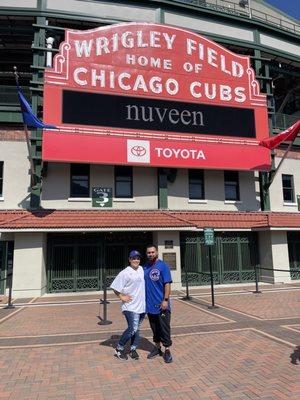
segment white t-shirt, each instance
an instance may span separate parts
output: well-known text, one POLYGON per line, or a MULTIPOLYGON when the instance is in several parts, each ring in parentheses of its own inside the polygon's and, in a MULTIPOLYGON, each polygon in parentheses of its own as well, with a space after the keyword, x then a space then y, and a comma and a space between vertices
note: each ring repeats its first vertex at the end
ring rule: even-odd
POLYGON ((118 292, 123 294, 130 295, 133 299, 129 302, 122 302, 122 311, 130 311, 141 314, 141 313, 145 313, 145 287, 144 272, 142 267, 140 266, 136 270, 130 266, 128 266, 119 273, 116 277, 112 283, 110 287, 118 292))

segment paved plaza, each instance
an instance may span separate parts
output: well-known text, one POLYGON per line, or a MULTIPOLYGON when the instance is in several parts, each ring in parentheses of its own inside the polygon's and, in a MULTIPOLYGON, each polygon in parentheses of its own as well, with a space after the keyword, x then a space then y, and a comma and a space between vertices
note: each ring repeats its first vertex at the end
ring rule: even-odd
POLYGON ((99 325, 99 317, 103 316, 103 306, 99 304, 99 294, 82 295, 52 296, 30 299, 14 299, 15 309, 0 308, 0 400, 166 400, 170 399, 193 400, 300 399, 300 283, 288 285, 263 285, 261 294, 253 294, 254 286, 238 286, 216 289, 216 309, 208 309, 211 301, 209 288, 191 289, 191 301, 183 301, 184 292, 175 292, 173 297, 172 329, 174 362, 166 365, 161 357, 147 361, 147 353, 151 348, 151 333, 146 319, 142 326, 142 338, 139 361, 120 361, 114 355, 114 347, 126 323, 120 312, 120 303, 109 294, 108 318, 112 321, 111 325, 99 325))

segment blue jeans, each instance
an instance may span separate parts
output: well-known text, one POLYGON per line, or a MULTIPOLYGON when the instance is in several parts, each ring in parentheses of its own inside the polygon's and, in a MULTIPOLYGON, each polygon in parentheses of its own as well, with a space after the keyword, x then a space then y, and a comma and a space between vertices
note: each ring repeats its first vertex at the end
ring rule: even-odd
POLYGON ((129 339, 131 340, 131 350, 135 350, 137 347, 139 343, 140 339, 139 328, 145 316, 145 314, 139 314, 134 312, 128 311, 123 311, 123 313, 127 321, 128 326, 127 328, 123 333, 121 337, 117 346, 118 350, 124 350, 124 348, 126 344, 129 339))

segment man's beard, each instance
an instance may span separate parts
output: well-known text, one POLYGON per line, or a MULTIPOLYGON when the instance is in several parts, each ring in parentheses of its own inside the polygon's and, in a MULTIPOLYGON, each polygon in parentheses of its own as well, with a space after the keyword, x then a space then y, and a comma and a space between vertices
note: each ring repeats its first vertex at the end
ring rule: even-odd
POLYGON ((153 263, 157 260, 158 256, 157 254, 156 256, 155 256, 152 258, 148 258, 148 262, 151 263, 153 263))

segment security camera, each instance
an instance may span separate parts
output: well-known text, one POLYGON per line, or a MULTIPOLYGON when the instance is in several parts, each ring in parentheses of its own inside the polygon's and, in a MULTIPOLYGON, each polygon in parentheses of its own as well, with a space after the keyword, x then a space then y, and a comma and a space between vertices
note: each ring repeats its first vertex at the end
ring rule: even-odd
POLYGON ((248 5, 248 0, 240 0, 239 3, 240 7, 245 8, 246 5, 248 5))

